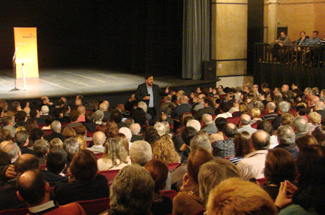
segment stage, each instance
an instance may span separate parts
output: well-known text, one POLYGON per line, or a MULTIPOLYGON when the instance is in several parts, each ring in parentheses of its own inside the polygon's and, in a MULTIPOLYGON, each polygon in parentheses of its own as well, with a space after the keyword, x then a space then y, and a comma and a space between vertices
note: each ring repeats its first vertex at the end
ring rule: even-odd
MULTIPOLYGON (((9 91, 15 87, 15 83, 12 74, 12 70, 0 70, 0 99, 5 100, 13 100, 40 99, 41 96, 47 96, 54 101, 63 96, 70 98, 80 94, 84 96, 86 100, 101 100, 108 99, 112 105, 126 102, 126 98, 136 91, 138 85, 144 82, 144 75, 130 74, 114 71, 95 69, 50 69, 46 70, 40 70, 39 75, 40 73, 39 79, 26 79, 26 91, 21 90, 17 91, 9 91)), ((187 93, 199 86, 205 87, 210 86, 215 86, 215 82, 211 81, 193 80, 186 80, 169 76, 164 76, 160 77, 154 77, 154 83, 159 85, 160 88, 173 87, 177 89, 183 89, 187 93)), ((23 89, 24 86, 22 78, 16 81, 17 89, 23 89)))

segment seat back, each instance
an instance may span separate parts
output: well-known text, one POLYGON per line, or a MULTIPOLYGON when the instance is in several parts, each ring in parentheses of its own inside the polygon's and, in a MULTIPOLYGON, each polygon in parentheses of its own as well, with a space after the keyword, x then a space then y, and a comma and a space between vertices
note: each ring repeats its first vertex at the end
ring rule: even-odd
POLYGON ((178 193, 174 190, 163 190, 162 192, 161 190, 161 195, 164 196, 168 197, 169 198, 173 201, 174 198, 177 194, 178 193))
POLYGON ((99 171, 98 174, 105 176, 108 181, 109 182, 113 181, 113 180, 118 173, 119 173, 119 169, 115 170, 109 170, 99 171))
POLYGON ((84 210, 85 211, 87 215, 95 215, 99 214, 104 211, 109 209, 110 205, 110 201, 109 197, 105 198, 104 198, 92 200, 78 201, 78 202, 84 210))
POLYGON ((236 125, 239 123, 240 119, 240 117, 238 116, 232 116, 234 117, 230 117, 226 119, 228 123, 232 123, 236 125))
POLYGON ((21 208, 19 209, 11 209, 0 211, 0 215, 26 215, 28 212, 29 214, 29 212, 28 208, 21 208))
POLYGON ((265 183, 267 179, 265 178, 258 178, 260 179, 256 179, 256 180, 261 187, 264 183, 265 183))
POLYGON ((181 163, 169 163, 167 164, 168 168, 169 171, 174 169, 181 163))
POLYGON ((95 155, 97 159, 97 160, 103 157, 103 153, 96 153, 95 155))

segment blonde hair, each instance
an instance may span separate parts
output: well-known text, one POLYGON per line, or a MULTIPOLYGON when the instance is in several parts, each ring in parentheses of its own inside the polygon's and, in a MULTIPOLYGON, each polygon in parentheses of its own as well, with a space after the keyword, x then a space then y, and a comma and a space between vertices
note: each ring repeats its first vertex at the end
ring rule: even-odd
POLYGON ((103 159, 104 158, 112 160, 112 166, 111 166, 107 169, 115 168, 113 167, 118 167, 122 162, 124 163, 128 163, 127 160, 127 152, 121 142, 120 142, 115 138, 108 138, 108 139, 105 144, 105 150, 103 155, 103 159), (119 159, 119 163, 118 161, 119 159))
POLYGON ((200 167, 198 176, 199 186, 199 191, 200 197, 202 200, 204 204, 206 204, 208 199, 209 194, 212 189, 223 181, 229 178, 236 177, 240 177, 239 172, 236 166, 236 165, 225 159, 217 158, 219 159, 212 160, 204 164, 200 167))
POLYGON ((154 143, 152 147, 153 154, 153 158, 161 160, 167 163, 175 163, 180 162, 180 158, 174 147, 174 144, 171 138, 167 135, 163 135, 160 139, 155 142, 154 143))
POLYGON ((260 109, 256 108, 252 108, 254 109, 251 109, 251 114, 252 118, 259 118, 261 114, 261 113, 260 109))
POLYGON ((60 138, 55 138, 51 140, 49 144, 50 144, 50 150, 54 148, 60 148, 64 150, 65 148, 64 144, 60 138))
POLYGON ((78 141, 80 150, 82 149, 86 149, 87 147, 87 143, 86 138, 82 135, 78 135, 74 138, 78 141))
POLYGON ((308 118, 310 123, 315 124, 320 124, 321 122, 321 115, 316 112, 312 112, 308 114, 308 118))
POLYGON ((26 128, 24 126, 20 126, 15 129, 15 133, 19 132, 20 131, 26 131, 26 128))
POLYGON ((244 181, 238 178, 233 178, 225 180, 218 185, 211 191, 208 199, 207 208, 207 213, 210 215, 235 214, 237 215, 256 214, 270 215, 274 215, 278 213, 277 209, 273 201, 267 192, 263 190, 260 186, 255 183, 244 181))

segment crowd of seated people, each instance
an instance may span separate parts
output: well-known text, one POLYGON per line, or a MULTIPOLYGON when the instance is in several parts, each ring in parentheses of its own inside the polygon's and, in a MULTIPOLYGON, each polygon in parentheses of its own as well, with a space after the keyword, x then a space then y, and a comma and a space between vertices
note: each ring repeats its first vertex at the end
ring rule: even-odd
POLYGON ((70 107, 67 100, 62 97, 55 106, 47 97, 41 97, 41 104, 14 101, 10 109, 5 101, 0 101, 1 120, 2 126, 0 133, 0 210, 27 208, 32 213, 59 213, 67 208, 71 208, 71 214, 85 214, 81 201, 110 198, 110 203, 103 213, 110 214, 204 214, 286 214, 294 213, 309 214, 325 214, 322 198, 325 188, 321 180, 325 178, 325 128, 324 91, 313 88, 300 89, 294 84, 290 87, 286 84, 272 91, 265 82, 261 86, 245 83, 243 87, 233 88, 220 86, 206 89, 199 87, 188 96, 182 90, 178 91, 171 89, 161 97, 161 115, 152 116, 147 111, 146 103, 135 100, 134 95, 124 104, 119 104, 115 109, 109 106, 109 101, 95 102, 85 102, 82 96, 78 95, 75 100, 75 105, 70 107), (175 190, 175 195, 167 198, 165 191, 175 190), (110 179, 104 174, 115 171, 117 175, 110 179))

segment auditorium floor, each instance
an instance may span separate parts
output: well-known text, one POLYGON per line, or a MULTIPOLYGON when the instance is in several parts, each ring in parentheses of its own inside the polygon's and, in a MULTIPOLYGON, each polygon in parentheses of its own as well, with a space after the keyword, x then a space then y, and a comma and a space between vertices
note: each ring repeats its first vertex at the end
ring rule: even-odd
MULTIPOLYGON (((71 97, 80 94, 88 96, 95 95, 120 93, 129 93, 135 91, 138 85, 144 82, 144 76, 142 75, 129 74, 117 72, 94 69, 64 69, 56 70, 41 70, 39 79, 26 79, 26 90, 10 91, 11 89, 15 88, 14 84, 15 84, 12 74, 12 70, 0 70, 0 99, 12 100, 31 99, 39 98, 44 95, 56 98, 62 96, 71 97)), ((155 77, 154 82, 162 88, 168 87, 195 86, 205 84, 213 85, 213 82, 209 81, 203 81, 185 80, 173 77, 155 77)), ((24 88, 23 80, 17 80, 16 82, 18 90, 24 88)))

